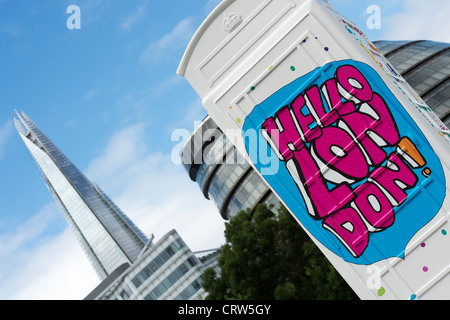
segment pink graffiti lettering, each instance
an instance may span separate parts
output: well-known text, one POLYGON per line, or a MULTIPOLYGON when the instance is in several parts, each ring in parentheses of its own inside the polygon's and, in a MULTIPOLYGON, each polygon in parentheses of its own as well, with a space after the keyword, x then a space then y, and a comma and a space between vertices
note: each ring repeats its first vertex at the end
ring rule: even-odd
POLYGON ((388 108, 385 102, 378 94, 374 94, 372 101, 361 105, 360 110, 343 116, 340 125, 352 134, 361 144, 366 152, 366 156, 369 164, 375 166, 380 164, 386 159, 386 153, 382 148, 386 146, 392 146, 398 143, 400 139, 396 125, 388 108))
POLYGON ((273 141, 273 143, 276 143, 278 149, 282 157, 286 160, 292 159, 294 150, 301 150, 304 146, 299 133, 297 130, 292 118, 290 114, 288 107, 284 107, 276 113, 275 118, 271 118, 267 119, 263 125, 263 129, 267 131, 270 137, 276 137, 273 141))
POLYGON ((352 178, 361 179, 367 176, 368 172, 368 166, 362 152, 356 143, 347 132, 337 127, 327 127, 323 129, 323 135, 315 141, 314 146, 315 150, 321 159, 331 167, 336 169, 346 176, 352 178))
POLYGON ((394 207, 384 193, 374 184, 369 182, 366 182, 355 189, 356 198, 353 206, 360 212, 365 212, 361 216, 365 218, 364 222, 369 226, 369 231, 374 232, 378 232, 386 229, 393 225, 395 219, 394 212, 394 207))
POLYGON ((324 82, 320 88, 314 85, 295 98, 291 104, 280 109, 273 118, 269 118, 261 125, 267 139, 271 139, 271 147, 281 155, 305 202, 309 215, 314 219, 323 221, 322 227, 334 234, 354 257, 360 257, 368 246, 370 233, 383 231, 393 225, 395 221, 394 208, 402 204, 407 198, 407 191, 417 184, 418 178, 404 159, 405 155, 394 152, 387 155, 385 148, 395 146, 407 138, 401 139, 396 123, 386 102, 377 92, 373 92, 369 82, 357 68, 346 64, 336 70, 334 77, 324 82), (323 104, 322 94, 327 104, 323 104), (358 184, 352 189, 354 182, 358 184))
POLYGON ((309 127, 315 123, 315 119, 312 114, 304 114, 302 110, 306 105, 306 101, 310 102, 306 93, 305 98, 299 95, 292 104, 292 111, 294 115, 293 119, 296 124, 300 134, 304 142, 309 142, 315 139, 321 135, 321 131, 320 127, 316 126, 312 128, 309 127))
POLYGON ((393 204, 397 206, 403 203, 407 197, 405 190, 410 189, 416 185, 418 178, 410 168, 396 153, 390 155, 386 166, 384 166, 373 171, 368 180, 375 182, 385 190, 386 194, 393 204))
POLYGON ((337 81, 333 78, 328 80, 322 85, 321 89, 324 95, 327 100, 328 105, 330 106, 332 110, 336 110, 336 111, 340 116, 351 113, 356 111, 355 103, 352 101, 343 102, 341 97, 338 91, 337 85, 337 81))
POLYGON ((350 96, 349 100, 353 98, 360 101, 366 102, 371 101, 373 97, 373 93, 371 87, 368 82, 359 70, 352 66, 348 65, 346 66, 340 67, 337 71, 336 75, 339 87, 343 89, 344 93, 344 97, 350 96))
POLYGON ((354 198, 351 189, 347 184, 343 184, 331 190, 329 190, 323 177, 317 165, 306 148, 294 153, 296 167, 301 180, 306 187, 309 196, 315 205, 313 211, 309 212, 313 218, 320 220, 337 210, 345 206, 354 198))
POLYGON ((356 211, 352 207, 348 207, 341 210, 324 220, 323 225, 324 228, 332 233, 340 240, 353 256, 361 256, 365 250, 369 242, 369 238, 366 227, 356 211))
MULTIPOLYGON (((307 100, 307 104, 309 108, 314 114, 316 120, 321 127, 330 125, 335 122, 338 118, 338 114, 336 110, 331 110, 327 113, 323 104, 321 96, 319 90, 317 86, 314 86, 306 91, 305 96, 307 100)), ((314 139, 318 137, 316 136, 311 138, 314 139)))

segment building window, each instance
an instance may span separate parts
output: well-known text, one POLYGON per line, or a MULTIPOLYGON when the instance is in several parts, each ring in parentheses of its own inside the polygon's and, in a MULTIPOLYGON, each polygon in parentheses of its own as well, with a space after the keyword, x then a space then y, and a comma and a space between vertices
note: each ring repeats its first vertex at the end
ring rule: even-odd
POLYGON ((432 55, 449 46, 447 44, 443 43, 423 41, 409 45, 390 55, 388 57, 389 62, 396 68, 398 72, 402 73, 410 69, 415 65, 426 59, 432 55))
POLYGON ((425 92, 430 88, 443 81, 450 73, 450 51, 446 51, 446 52, 437 56, 412 70, 412 71, 405 75, 405 79, 417 92, 420 95, 425 92))
POLYGON ((128 300, 131 295, 132 295, 132 290, 126 285, 122 291, 121 290, 120 295, 124 300, 128 300))
POLYGON ((175 240, 158 255, 131 280, 135 287, 139 288, 142 284, 145 281, 161 267, 167 261, 178 251, 183 247, 184 247, 184 243, 180 240, 175 240))
POLYGON ((162 295, 174 284, 182 277, 199 262, 194 258, 190 257, 169 275, 158 284, 150 293, 145 296, 144 300, 156 300, 162 295))
POLYGON ((443 119, 449 115, 450 115, 450 79, 428 93, 427 95, 423 97, 424 101, 433 109, 437 116, 443 119))
POLYGON ((201 285, 200 284, 202 280, 201 277, 196 280, 195 280, 185 289, 177 296, 173 299, 176 300, 186 300, 190 299, 193 295, 201 289, 201 285))
POLYGON ((375 41, 374 43, 377 48, 382 52, 382 54, 386 56, 387 55, 393 51, 409 43, 411 41, 375 41))

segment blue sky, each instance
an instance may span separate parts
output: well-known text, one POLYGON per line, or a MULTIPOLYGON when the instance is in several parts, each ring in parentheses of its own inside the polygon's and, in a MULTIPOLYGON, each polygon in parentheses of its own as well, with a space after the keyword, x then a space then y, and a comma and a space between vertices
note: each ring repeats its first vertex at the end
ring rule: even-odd
MULTIPOLYGON (((179 145, 179 140, 171 141, 172 134, 177 128, 191 133, 196 122, 202 120, 206 114, 197 95, 185 80, 175 74, 186 46, 195 31, 208 14, 221 1, 215 0, 132 0, 0 0, 0 202, 0 299, 82 299, 98 284, 98 280, 55 205, 34 162, 13 126, 13 109, 23 110, 71 160, 105 191, 146 234, 154 233, 157 239, 174 227, 194 251, 218 247, 223 243, 223 221, 212 203, 203 198, 197 186, 189 180, 182 167, 172 161, 171 154, 179 145), (81 8, 81 30, 69 30, 65 24, 70 15, 65 11, 72 4, 81 8)), ((424 39, 450 42, 449 27, 450 6, 447 0, 377 0, 329 0, 330 4, 357 24, 372 40, 387 39, 403 40, 424 39), (366 10, 372 4, 381 8, 381 30, 369 30, 366 23, 370 15, 366 10)))

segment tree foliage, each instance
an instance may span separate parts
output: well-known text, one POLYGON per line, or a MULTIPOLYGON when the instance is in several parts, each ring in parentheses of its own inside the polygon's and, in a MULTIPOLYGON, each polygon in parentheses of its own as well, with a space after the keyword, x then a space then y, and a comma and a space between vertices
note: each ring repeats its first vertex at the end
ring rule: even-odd
POLYGON ((249 211, 243 211, 233 218, 226 224, 225 233, 226 243, 222 247, 222 251, 218 261, 221 271, 219 276, 212 268, 205 271, 203 287, 208 295, 205 299, 216 300, 269 300, 314 299, 329 300, 358 299, 354 293, 317 247, 284 207, 280 208, 276 214, 264 204, 258 206, 252 217, 249 211))

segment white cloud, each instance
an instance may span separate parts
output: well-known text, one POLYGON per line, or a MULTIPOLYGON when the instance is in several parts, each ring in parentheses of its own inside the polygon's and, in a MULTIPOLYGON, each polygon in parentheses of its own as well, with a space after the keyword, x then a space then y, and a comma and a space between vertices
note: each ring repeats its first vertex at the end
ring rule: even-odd
POLYGON ((146 151, 145 143, 139 139, 139 135, 143 134, 144 126, 143 124, 136 124, 126 128, 112 136, 106 145, 100 156, 92 160, 86 172, 89 179, 94 180, 99 180, 104 181, 114 186, 118 185, 120 187, 123 181, 122 175, 130 169, 130 163, 143 157, 146 151), (115 176, 111 176, 111 172, 115 174, 115 176))
POLYGON ((35 300, 82 299, 98 285, 99 281, 81 248, 68 228, 52 236, 46 235, 62 218, 61 214, 53 202, 43 207, 39 212, 12 230, 0 235, 0 258, 2 262, 0 266, 0 299, 11 300, 35 300))
POLYGON ((77 122, 75 119, 70 119, 72 120, 69 120, 65 122, 65 126, 68 128, 71 128, 75 127, 75 126, 77 122))
POLYGON ((83 252, 70 230, 67 228, 64 232, 41 243, 31 250, 18 252, 15 256, 15 265, 14 274, 7 279, 6 283, 2 283, 3 291, 8 291, 8 300, 80 300, 87 296, 100 282, 83 252))
POLYGON ((0 159, 4 157, 5 151, 6 146, 11 137, 14 130, 12 121, 7 121, 1 126, 0 127, 0 159))
MULTIPOLYGON (((101 21, 105 21, 105 17, 109 15, 107 13, 110 8, 112 4, 114 4, 115 0, 91 0, 87 1, 83 1, 80 5, 82 20, 83 29, 88 28, 94 23, 101 21)), ((74 4, 74 1, 70 0, 66 0, 68 6, 74 4)))
POLYGON ((385 40, 418 40, 420 39, 446 42, 450 42, 450 6, 447 0, 431 0, 427 1, 419 0, 404 0, 400 11, 390 16, 384 16, 382 22, 382 28, 385 40))
POLYGON ((181 113, 177 119, 172 123, 168 124, 167 130, 172 136, 175 135, 172 139, 176 139, 180 134, 185 132, 190 136, 195 129, 197 129, 201 122, 208 114, 203 105, 201 97, 197 97, 190 102, 185 102, 187 113, 181 113))
POLYGON ((12 37, 16 38, 20 36, 21 32, 19 26, 15 23, 13 23, 11 24, 6 25, 2 28, 3 32, 4 32, 12 37))
POLYGON ((161 61, 175 51, 184 50, 187 44, 192 37, 195 31, 194 22, 194 18, 188 17, 179 22, 170 32, 164 35, 154 42, 150 44, 145 48, 140 57, 139 64, 140 66, 147 65, 154 65, 161 61))
POLYGON ((213 203, 205 199, 199 189, 198 185, 191 181, 181 165, 175 165, 171 159, 171 155, 149 151, 146 144, 149 139, 142 124, 137 124, 120 131, 113 136, 102 154, 93 161, 86 171, 87 176, 98 184, 141 229, 147 234, 154 233, 157 239, 172 229, 177 230, 192 250, 200 250, 218 247, 224 243, 223 233, 224 223, 213 203))
POLYGON ((97 95, 100 90, 98 89, 91 89, 93 90, 88 91, 85 96, 84 95, 83 101, 89 101, 97 95))
POLYGON ((125 19, 119 26, 121 29, 126 30, 130 30, 133 25, 138 23, 144 19, 146 15, 146 11, 148 3, 148 1, 145 2, 145 3, 138 7, 136 11, 132 13, 129 14, 125 19))
POLYGON ((176 74, 172 74, 167 77, 167 78, 163 79, 155 86, 148 89, 148 93, 149 93, 151 98, 158 97, 163 95, 167 93, 168 90, 171 90, 176 86, 184 81, 184 79, 176 74))
MULTIPOLYGON (((135 223, 146 234, 154 233, 156 241, 169 231, 175 229, 193 251, 216 248, 224 243, 224 223, 213 203, 205 199, 196 184, 190 180, 181 165, 173 165, 169 155, 149 151, 147 144, 149 140, 143 124, 136 124, 123 129, 113 135, 99 156, 92 160, 85 172, 90 180, 97 183, 135 223)), ((61 214, 52 202, 15 230, 7 234, 0 235, 0 259, 8 262, 0 264, 0 299, 39 300, 57 300, 82 299, 98 285, 99 281, 81 248, 68 228, 54 236, 42 236, 47 233, 56 219, 61 219, 61 214)))
POLYGON ((30 243, 43 234, 48 226, 55 218, 54 204, 50 203, 44 207, 35 215, 26 221, 22 223, 12 231, 0 234, 0 258, 10 255, 22 247, 30 243))

